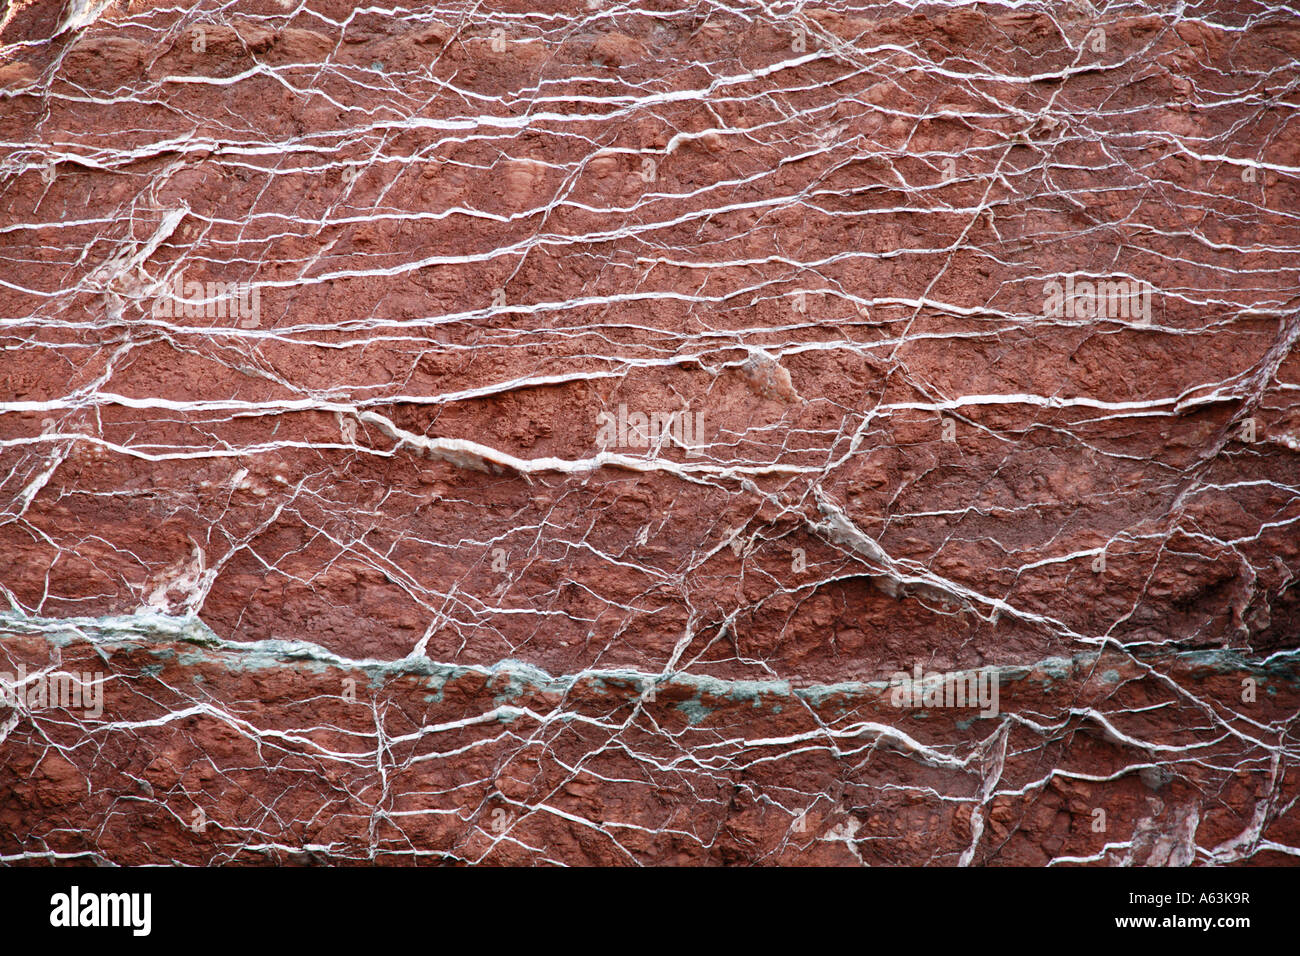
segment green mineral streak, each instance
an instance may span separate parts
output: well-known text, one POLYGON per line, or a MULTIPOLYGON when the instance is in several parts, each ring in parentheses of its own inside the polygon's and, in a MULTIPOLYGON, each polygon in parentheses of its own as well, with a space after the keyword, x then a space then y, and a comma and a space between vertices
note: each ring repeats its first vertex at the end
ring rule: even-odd
MULTIPOLYGON (((1055 657, 1042 660, 1034 665, 1031 670, 1045 676, 1034 679, 1034 683, 1040 683, 1045 686, 1057 680, 1068 680, 1074 675, 1075 659, 1055 657)), ((999 677, 1000 681, 1006 676, 1000 672, 999 677)), ((1026 676, 1032 671, 1026 670, 1026 676)))
MULTIPOLYGON (((691 698, 677 706, 696 725, 726 700, 777 713, 788 701, 818 708, 834 704, 841 713, 889 692, 889 681, 852 681, 792 688, 788 681, 730 681, 702 675, 647 673, 631 669, 587 670, 557 677, 522 661, 506 660, 490 666, 440 663, 418 654, 395 660, 349 659, 311 642, 276 638, 254 641, 222 640, 197 616, 170 616, 147 610, 133 615, 75 618, 44 618, 0 611, 0 634, 39 635, 56 647, 88 641, 110 656, 121 650, 143 650, 156 658, 189 667, 205 664, 243 672, 292 667, 316 674, 365 675, 373 689, 397 678, 426 678, 430 703, 442 702, 447 684, 464 678, 485 679, 499 705, 538 692, 564 695, 581 681, 601 694, 630 696, 651 690, 691 698)), ((1180 662, 1185 666, 1253 676, 1262 684, 1271 681, 1292 687, 1300 682, 1300 650, 1270 655, 1266 661, 1252 660, 1236 650, 1200 649, 1136 654, 1139 659, 1180 662)), ((1045 684, 1073 678, 1098 660, 1099 652, 1089 650, 1071 658, 1055 657, 1032 663, 995 668, 1002 684, 1030 677, 1045 684)), ((1111 668, 1100 675, 1107 684, 1120 681, 1119 673, 1111 668)), ((145 671, 155 677, 161 671, 145 671)))
POLYGON ((793 695, 816 707, 824 705, 828 700, 837 696, 852 698, 876 696, 888 689, 890 685, 888 681, 873 681, 871 682, 846 682, 828 685, 818 684, 793 690, 793 695))
POLYGON ((494 666, 491 670, 487 686, 498 691, 493 702, 500 705, 525 693, 549 692, 563 692, 572 684, 571 678, 555 678, 538 668, 520 661, 507 659, 494 666))
POLYGON ((425 702, 433 704, 443 703, 447 681, 446 675, 435 674, 427 679, 426 686, 436 692, 425 696, 425 702))
POLYGON ((598 676, 590 677, 586 679, 592 689, 599 693, 607 695, 622 694, 628 696, 639 696, 655 686, 657 678, 653 675, 648 676, 635 672, 603 672, 598 676))
MULTIPOLYGON (((1297 680, 1297 668, 1300 664, 1300 650, 1292 650, 1271 655, 1266 662, 1253 661, 1236 649, 1204 648, 1179 653, 1179 657, 1191 665, 1211 669, 1220 673, 1250 673, 1260 675, 1266 674, 1290 683, 1297 680)), ((1265 680, 1264 676, 1258 676, 1259 681, 1265 680)))
POLYGON ((676 708, 687 716, 689 724, 693 726, 698 724, 712 713, 712 709, 704 705, 699 697, 676 704, 676 708))

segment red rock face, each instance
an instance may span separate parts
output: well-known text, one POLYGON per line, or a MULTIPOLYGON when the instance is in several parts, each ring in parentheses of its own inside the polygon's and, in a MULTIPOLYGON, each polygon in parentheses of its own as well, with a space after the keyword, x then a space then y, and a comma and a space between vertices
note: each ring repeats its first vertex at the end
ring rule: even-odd
POLYGON ((1300 24, 1259 3, 970 6, 823 5, 783 17, 776 8, 581 3, 423 6, 384 14, 316 0, 171 7, 40 0, 12 5, 0 23, 0 671, 0 858, 7 862, 751 864, 1283 864, 1299 858, 1300 320, 1299 137, 1300 24))

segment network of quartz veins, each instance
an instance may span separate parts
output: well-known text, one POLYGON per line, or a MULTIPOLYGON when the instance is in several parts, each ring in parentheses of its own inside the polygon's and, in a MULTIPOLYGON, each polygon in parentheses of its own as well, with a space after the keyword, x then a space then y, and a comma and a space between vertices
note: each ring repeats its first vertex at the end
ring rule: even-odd
POLYGON ((1300 362, 1297 86, 1300 23, 1262 4, 692 5, 568 1, 546 12, 463 3, 384 8, 258 0, 174 7, 33 0, 0 18, 0 753, 0 857, 2 861, 1107 864, 1284 863, 1300 856, 1296 779, 1300 605, 1300 362), (991 678, 998 706, 897 705, 897 674, 991 678), (102 690, 101 714, 57 698, 72 674, 102 690))

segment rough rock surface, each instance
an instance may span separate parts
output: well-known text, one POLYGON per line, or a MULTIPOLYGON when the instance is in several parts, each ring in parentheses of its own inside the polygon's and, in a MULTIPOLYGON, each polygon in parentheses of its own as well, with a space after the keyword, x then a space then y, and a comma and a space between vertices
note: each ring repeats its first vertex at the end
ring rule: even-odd
POLYGON ((141 0, 14 0, 0 22, 0 861, 11 862, 1101 864, 1295 863, 1300 857, 1300 350, 1300 23, 1284 8, 1256 2, 733 5, 565 0, 356 8, 334 0, 237 0, 168 6, 141 0), (996 702, 901 694, 917 671, 982 679, 996 702))

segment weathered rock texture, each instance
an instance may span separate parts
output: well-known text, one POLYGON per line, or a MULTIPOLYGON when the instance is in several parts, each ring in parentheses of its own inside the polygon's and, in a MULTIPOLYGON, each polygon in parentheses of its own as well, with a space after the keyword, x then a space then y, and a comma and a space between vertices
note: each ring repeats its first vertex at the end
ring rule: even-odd
POLYGON ((0 709, 0 861, 952 864, 1289 863, 1300 857, 1300 351, 1300 21, 1266 3, 684 5, 570 0, 355 8, 332 0, 157 5, 145 0, 16 0, 0 22, 0 653, 7 704, 0 709), (996 678, 997 707, 906 705, 897 686, 917 669, 996 678), (68 698, 71 673, 102 691, 101 707, 68 698))

